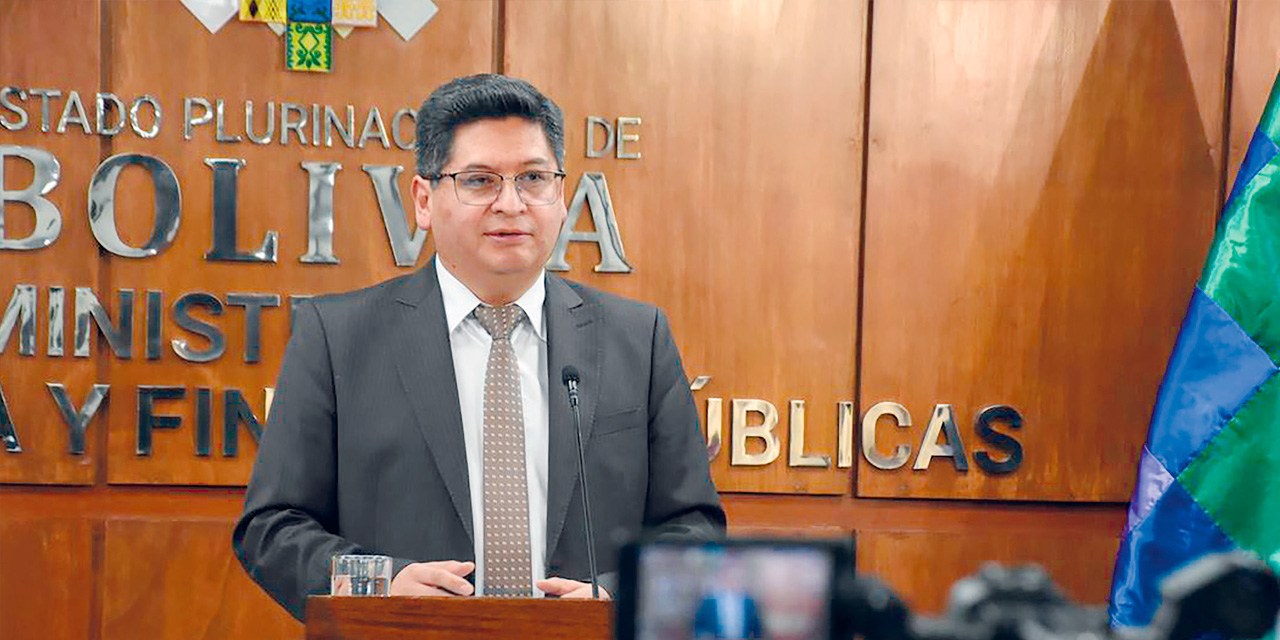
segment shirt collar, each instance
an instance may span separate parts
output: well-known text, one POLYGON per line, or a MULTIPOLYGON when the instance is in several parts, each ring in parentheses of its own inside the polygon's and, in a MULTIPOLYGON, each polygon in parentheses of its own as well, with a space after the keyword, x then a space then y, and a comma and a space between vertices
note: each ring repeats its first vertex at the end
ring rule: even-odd
MULTIPOLYGON (((451 334, 482 302, 468 287, 454 276, 440 261, 435 260, 436 271, 444 305, 448 329, 451 334)), ((536 335, 545 340, 544 321, 544 303, 546 294, 545 281, 545 271, 541 271, 538 278, 534 282, 515 302, 526 314, 536 335)))

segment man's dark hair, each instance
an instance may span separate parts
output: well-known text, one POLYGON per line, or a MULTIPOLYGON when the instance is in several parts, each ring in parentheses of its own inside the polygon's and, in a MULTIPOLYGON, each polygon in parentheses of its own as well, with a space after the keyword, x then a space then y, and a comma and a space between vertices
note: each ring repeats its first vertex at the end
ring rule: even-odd
POLYGON ((416 115, 416 149, 417 173, 426 179, 439 175, 449 157, 456 128, 473 121, 493 118, 520 117, 541 125, 559 169, 564 168, 564 129, 562 112, 556 104, 526 81, 497 74, 478 74, 455 79, 439 87, 423 102, 416 115))

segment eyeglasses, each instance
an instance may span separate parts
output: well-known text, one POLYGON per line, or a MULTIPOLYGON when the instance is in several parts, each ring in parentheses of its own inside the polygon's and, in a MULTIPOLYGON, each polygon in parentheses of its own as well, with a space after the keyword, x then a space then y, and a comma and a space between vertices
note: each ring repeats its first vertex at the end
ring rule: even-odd
MULTIPOLYGON (((452 178, 456 195, 461 202, 468 205, 486 206, 495 202, 501 192, 504 181, 509 178, 497 173, 488 171, 463 171, 446 174, 436 174, 432 179, 452 178)), ((552 204, 561 196, 560 185, 566 173, 558 171, 531 170, 519 173, 510 178, 513 182, 518 196, 524 204, 536 206, 552 204)))

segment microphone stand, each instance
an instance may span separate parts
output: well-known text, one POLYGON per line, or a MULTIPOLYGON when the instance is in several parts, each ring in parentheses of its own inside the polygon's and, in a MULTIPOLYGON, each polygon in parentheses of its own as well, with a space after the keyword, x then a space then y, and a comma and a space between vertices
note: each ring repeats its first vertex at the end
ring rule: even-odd
POLYGON ((569 400, 573 415, 578 452, 579 467, 583 501, 583 509, 586 533, 589 569, 591 575, 592 599, 599 599, 599 587, 597 573, 593 527, 590 511, 585 464, 585 453, 582 439, 581 422, 577 384, 578 378, 575 370, 572 376, 566 375, 566 383, 568 387, 569 400))

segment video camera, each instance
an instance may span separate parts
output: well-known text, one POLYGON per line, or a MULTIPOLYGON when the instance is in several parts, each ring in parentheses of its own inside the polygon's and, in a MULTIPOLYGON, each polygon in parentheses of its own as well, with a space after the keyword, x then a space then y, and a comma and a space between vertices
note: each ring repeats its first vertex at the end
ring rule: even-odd
POLYGON ((752 540, 701 542, 646 540, 624 546, 620 560, 616 615, 617 640, 669 640, 739 638, 766 638, 786 640, 822 640, 860 637, 869 640, 1192 640, 1198 638, 1259 638, 1275 630, 1280 606, 1280 580, 1260 559, 1245 553, 1209 555, 1171 575, 1162 585, 1163 604, 1148 627, 1111 629, 1103 608, 1082 606, 1067 599, 1041 568, 989 566, 952 586, 945 615, 933 619, 915 615, 890 589, 873 577, 854 575, 852 541, 752 540))

